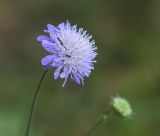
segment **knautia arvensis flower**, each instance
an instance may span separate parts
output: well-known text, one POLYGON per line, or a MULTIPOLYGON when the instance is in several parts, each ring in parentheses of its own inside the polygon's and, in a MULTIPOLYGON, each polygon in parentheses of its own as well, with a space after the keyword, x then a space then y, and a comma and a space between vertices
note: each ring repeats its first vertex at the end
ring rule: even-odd
POLYGON ((41 42, 44 49, 49 52, 49 55, 45 56, 41 61, 41 63, 46 69, 54 67, 56 69, 54 73, 54 78, 55 80, 60 77, 60 78, 64 79, 63 87, 65 85, 68 78, 69 77, 73 80, 78 84, 84 84, 84 78, 89 76, 91 72, 92 69, 94 69, 93 64, 97 61, 95 60, 97 53, 96 54, 97 47, 95 46, 95 42, 89 34, 81 28, 77 30, 77 25, 71 26, 71 24, 67 21, 66 23, 62 23, 57 26, 54 26, 50 24, 47 25, 47 30, 44 30, 44 32, 48 33, 48 36, 44 35, 37 36, 37 40, 41 42))

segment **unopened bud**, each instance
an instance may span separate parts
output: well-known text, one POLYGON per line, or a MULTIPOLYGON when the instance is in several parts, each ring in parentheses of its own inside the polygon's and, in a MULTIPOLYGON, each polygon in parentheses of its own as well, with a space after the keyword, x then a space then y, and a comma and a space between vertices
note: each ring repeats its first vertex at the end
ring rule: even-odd
POLYGON ((120 97, 114 97, 112 100, 111 105, 114 111, 117 111, 115 112, 124 117, 128 117, 132 115, 132 109, 129 102, 125 99, 120 97))

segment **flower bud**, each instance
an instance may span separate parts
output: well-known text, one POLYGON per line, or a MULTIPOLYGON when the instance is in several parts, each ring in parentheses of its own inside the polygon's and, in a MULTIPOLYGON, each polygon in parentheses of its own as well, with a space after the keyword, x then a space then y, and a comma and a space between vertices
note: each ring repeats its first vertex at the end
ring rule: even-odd
POLYGON ((132 115, 132 109, 129 102, 125 99, 118 96, 116 98, 115 96, 112 100, 111 105, 114 111, 123 117, 128 117, 132 115))

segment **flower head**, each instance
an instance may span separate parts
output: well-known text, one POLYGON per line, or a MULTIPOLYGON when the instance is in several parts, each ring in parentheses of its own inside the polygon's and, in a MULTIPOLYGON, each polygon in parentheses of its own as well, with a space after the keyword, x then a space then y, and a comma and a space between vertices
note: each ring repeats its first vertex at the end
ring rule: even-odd
POLYGON ((42 57, 41 63, 46 69, 54 67, 56 69, 54 73, 54 78, 55 80, 60 77, 60 78, 64 79, 63 87, 65 85, 68 78, 69 77, 79 84, 84 84, 83 80, 90 75, 92 69, 94 69, 93 65, 96 61, 95 60, 97 54, 96 52, 97 48, 93 39, 92 41, 92 36, 88 36, 87 31, 85 31, 81 28, 79 29, 78 30, 76 25, 72 26, 68 21, 66 23, 62 23, 57 26, 54 26, 50 24, 47 25, 47 30, 43 31, 49 34, 48 36, 44 35, 37 36, 37 40, 41 42, 44 49, 49 52, 49 55, 48 55, 43 58, 42 57))
POLYGON ((132 109, 129 103, 126 99, 119 97, 114 97, 112 100, 111 105, 116 112, 120 115, 124 117, 128 117, 132 115, 132 109))

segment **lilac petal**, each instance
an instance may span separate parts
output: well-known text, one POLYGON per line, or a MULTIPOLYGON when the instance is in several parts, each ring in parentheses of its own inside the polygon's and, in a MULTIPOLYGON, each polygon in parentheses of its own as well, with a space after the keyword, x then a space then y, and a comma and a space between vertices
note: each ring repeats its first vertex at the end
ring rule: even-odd
POLYGON ((59 57, 55 57, 54 60, 55 62, 59 62, 63 59, 61 58, 58 56, 59 57))
POLYGON ((79 70, 81 74, 87 76, 85 77, 89 77, 91 71, 87 69, 83 68, 85 67, 80 67, 79 70))
POLYGON ((73 80, 78 84, 80 84, 80 79, 77 74, 76 72, 72 72, 74 77, 73 80))
POLYGON ((47 24, 47 27, 49 31, 54 31, 54 26, 50 24, 47 24))
POLYGON ((48 27, 49 32, 58 32, 59 30, 54 26, 50 24, 47 24, 47 29, 48 27))
POLYGON ((58 63, 54 61, 53 61, 51 65, 54 67, 56 67, 58 63))
POLYGON ((48 30, 45 31, 50 33, 51 40, 52 39, 55 43, 57 40, 56 36, 57 38, 57 33, 59 33, 59 29, 58 29, 54 26, 50 24, 47 25, 48 30))
POLYGON ((65 76, 65 78, 64 82, 62 86, 64 87, 67 81, 69 75, 72 69, 72 67, 68 68, 67 67, 64 71, 60 76, 62 78, 64 78, 65 76))
POLYGON ((48 40, 46 41, 50 41, 52 40, 48 37, 44 35, 41 35, 37 37, 37 40, 39 41, 48 40))
POLYGON ((54 73, 54 78, 55 80, 59 77, 60 73, 61 70, 63 66, 61 64, 56 70, 54 73))
POLYGON ((54 52, 59 49, 57 45, 55 44, 57 43, 53 43, 46 40, 43 40, 42 43, 42 47, 47 51, 51 53, 55 53, 54 52))
POLYGON ((64 87, 67 81, 69 74, 65 77, 65 78, 64 82, 62 86, 64 87))
POLYGON ((51 66, 56 67, 60 62, 61 58, 57 55, 56 56, 54 53, 53 58, 51 66))
POLYGON ((68 31, 71 27, 69 21, 67 21, 66 24, 66 29, 68 29, 68 31))
POLYGON ((48 30, 45 30, 45 32, 49 32, 51 39, 56 43, 58 44, 56 45, 60 45, 60 43, 57 37, 59 37, 56 35, 60 32, 58 28, 50 24, 47 25, 48 30))
POLYGON ((64 28, 65 30, 65 25, 66 24, 62 23, 58 25, 58 28, 63 30, 64 28))
POLYGON ((61 78, 65 78, 68 74, 68 69, 69 71, 68 67, 65 67, 64 70, 60 75, 61 78))
POLYGON ((54 55, 49 55, 47 56, 43 58, 42 57, 41 64, 45 66, 46 65, 47 65, 52 62, 53 56, 54 55))

